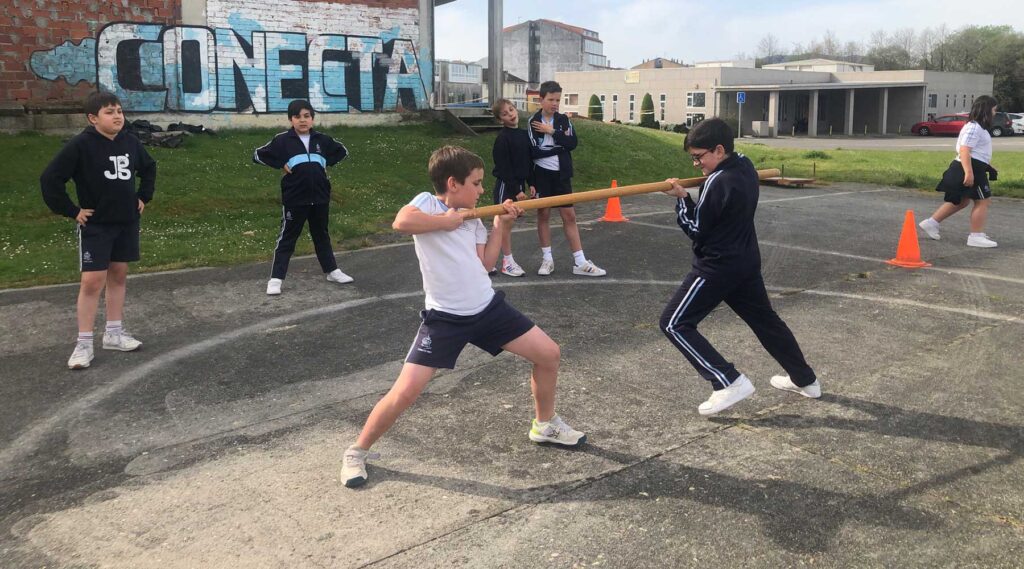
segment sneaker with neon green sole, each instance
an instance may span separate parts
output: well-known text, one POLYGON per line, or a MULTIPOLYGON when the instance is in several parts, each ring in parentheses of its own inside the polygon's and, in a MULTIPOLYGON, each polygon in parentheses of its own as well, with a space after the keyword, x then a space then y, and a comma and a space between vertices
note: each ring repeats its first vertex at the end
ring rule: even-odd
POLYGON ((572 447, 579 446, 587 442, 586 436, 584 433, 577 431, 568 425, 556 414, 549 421, 541 423, 534 418, 529 435, 530 440, 537 443, 549 443, 572 447))

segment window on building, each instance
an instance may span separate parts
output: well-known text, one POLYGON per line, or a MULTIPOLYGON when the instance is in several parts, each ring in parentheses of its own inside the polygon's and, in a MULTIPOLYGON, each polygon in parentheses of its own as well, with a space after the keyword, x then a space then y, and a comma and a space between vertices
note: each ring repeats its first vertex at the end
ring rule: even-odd
POLYGON ((619 97, 618 94, 612 94, 612 120, 617 120, 617 106, 619 97))
POLYGON ((659 102, 660 108, 660 121, 665 121, 666 103, 666 94, 662 93, 664 94, 660 94, 659 102))
POLYGON ((937 108, 938 97, 937 94, 929 94, 928 97, 928 108, 937 108))
POLYGON ((947 108, 947 110, 950 106, 950 95, 948 94, 946 94, 946 99, 945 108, 947 108))
POLYGON ((578 94, 574 93, 568 93, 563 96, 563 104, 567 106, 578 106, 578 94))
POLYGON ((706 118, 704 113, 685 113, 685 123, 688 127, 692 127, 697 123, 702 121, 706 118))
POLYGON ((963 101, 961 106, 966 108, 967 106, 967 96, 965 93, 963 96, 962 102, 963 101))
POLYGON ((705 92, 687 92, 687 107, 696 108, 704 108, 706 105, 706 96, 705 92))
POLYGON ((628 118, 629 122, 633 122, 635 114, 635 94, 630 94, 629 97, 628 114, 628 118))

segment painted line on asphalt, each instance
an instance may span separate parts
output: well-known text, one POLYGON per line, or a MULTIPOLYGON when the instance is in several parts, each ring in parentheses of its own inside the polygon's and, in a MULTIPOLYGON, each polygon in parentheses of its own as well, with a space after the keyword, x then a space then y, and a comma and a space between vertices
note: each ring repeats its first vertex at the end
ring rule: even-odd
MULTIPOLYGON (((157 357, 117 377, 46 418, 36 421, 0 452, 0 477, 5 476, 12 466, 22 462, 31 455, 63 424, 119 392, 163 368, 244 337, 289 324, 304 319, 387 301, 423 296, 421 290, 363 298, 277 317, 218 334, 208 339, 178 348, 157 357)), ((894 306, 919 308, 1007 323, 1023 323, 1022 318, 1015 316, 925 303, 889 297, 878 297, 809 289, 797 289, 778 287, 767 287, 771 292, 802 293, 826 297, 838 297, 894 306)), ((496 288, 521 288, 551 286, 603 286, 608 285, 678 287, 679 281, 603 278, 578 278, 570 279, 504 283, 496 288)))

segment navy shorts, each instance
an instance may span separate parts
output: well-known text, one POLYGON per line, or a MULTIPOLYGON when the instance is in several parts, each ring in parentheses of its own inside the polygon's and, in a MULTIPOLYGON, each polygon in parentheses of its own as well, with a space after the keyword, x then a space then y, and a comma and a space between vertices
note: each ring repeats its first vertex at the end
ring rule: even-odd
POLYGON ((496 291, 495 296, 487 307, 477 315, 461 316, 432 309, 421 311, 422 322, 405 361, 427 367, 453 369, 459 355, 467 344, 472 344, 495 356, 502 352, 502 346, 522 336, 535 326, 533 322, 505 301, 504 291, 496 291))
POLYGON ((107 270, 111 262, 132 262, 140 260, 140 227, 139 220, 126 223, 105 223, 87 222, 85 226, 78 225, 80 271, 85 272, 107 270))
MULTIPOLYGON (((560 172, 537 167, 534 170, 535 185, 538 198, 572 194, 571 178, 562 179, 560 172)), ((574 207, 570 204, 558 207, 574 207)))
POLYGON ((509 183, 499 179, 497 180, 493 190, 493 203, 497 205, 502 203, 508 199, 517 200, 516 196, 520 193, 525 193, 528 197, 528 193, 523 183, 509 183))

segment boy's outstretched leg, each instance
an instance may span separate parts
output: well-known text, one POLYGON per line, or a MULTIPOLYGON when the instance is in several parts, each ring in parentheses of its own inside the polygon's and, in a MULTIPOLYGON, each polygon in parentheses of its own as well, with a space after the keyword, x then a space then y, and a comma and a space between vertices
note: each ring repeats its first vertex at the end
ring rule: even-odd
POLYGON ((77 301, 78 336, 74 350, 68 361, 68 369, 83 369, 89 367, 94 357, 93 331, 100 295, 106 282, 107 271, 82 271, 80 289, 77 301))
POLYGON ((126 332, 123 327, 123 311, 125 302, 128 267, 128 262, 111 262, 106 273, 105 307, 107 321, 103 338, 103 349, 122 351, 134 351, 143 344, 126 332))
POLYGON ((369 448, 390 429, 401 414, 415 402, 435 372, 435 368, 409 363, 405 363, 395 383, 389 391, 375 406, 371 412, 355 444, 344 452, 341 479, 346 487, 355 487, 364 484, 367 478, 365 463, 368 458, 373 458, 369 452, 369 448))
POLYGON ((577 446, 586 443, 586 435, 571 428, 555 412, 555 406, 557 375, 561 357, 560 347, 539 327, 534 326, 529 331, 502 347, 506 351, 522 356, 533 363, 531 386, 535 404, 535 417, 529 435, 532 441, 540 443, 552 443, 567 446, 577 446))

